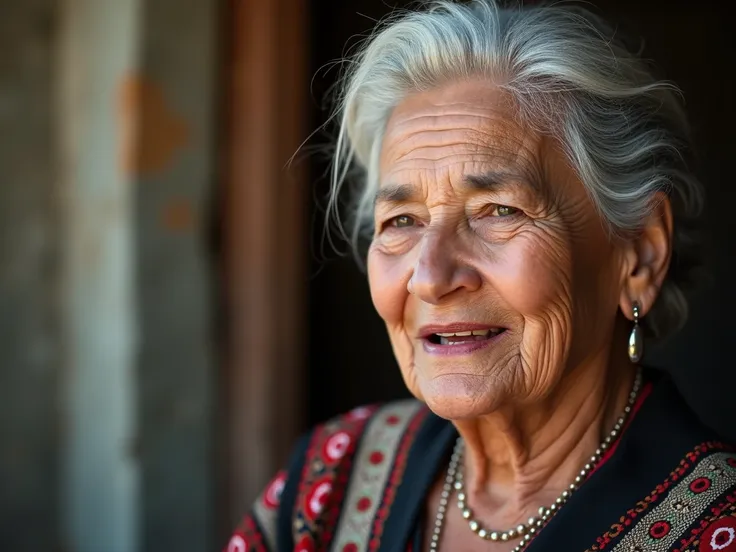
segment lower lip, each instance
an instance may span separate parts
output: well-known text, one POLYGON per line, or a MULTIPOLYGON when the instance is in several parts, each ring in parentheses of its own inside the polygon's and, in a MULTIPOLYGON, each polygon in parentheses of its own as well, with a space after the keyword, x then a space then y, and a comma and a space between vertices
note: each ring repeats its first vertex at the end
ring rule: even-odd
POLYGON ((498 342, 508 332, 504 331, 484 340, 474 341, 470 341, 449 345, 444 345, 432 343, 429 339, 423 337, 422 342, 425 352, 435 355, 467 355, 487 347, 498 342))

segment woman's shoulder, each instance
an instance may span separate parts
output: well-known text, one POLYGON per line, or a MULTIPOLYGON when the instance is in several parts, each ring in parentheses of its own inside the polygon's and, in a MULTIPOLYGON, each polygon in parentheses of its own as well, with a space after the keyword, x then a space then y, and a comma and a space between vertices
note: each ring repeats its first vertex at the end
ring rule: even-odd
POLYGON ((600 508, 591 507, 585 511, 585 525, 594 528, 598 519, 610 518, 609 527, 596 535, 598 528, 583 537, 596 544, 584 549, 590 552, 605 550, 619 551, 656 549, 689 552, 736 549, 736 449, 700 420, 684 399, 673 379, 666 372, 648 372, 640 401, 632 412, 630 425, 607 463, 602 466, 597 476, 582 486, 576 498, 590 504, 600 496, 608 497, 600 508))
POLYGON ((376 452, 390 454, 408 437, 415 434, 429 412, 424 404, 414 399, 405 399, 377 405, 361 406, 318 425, 309 432, 308 444, 304 452, 309 459, 329 467, 360 460, 356 456, 367 454, 366 460, 377 459, 380 455, 371 453, 376 452))
POLYGON ((295 533, 313 535, 322 527, 332 528, 343 511, 353 509, 359 512, 369 513, 379 509, 385 493, 390 492, 391 484, 405 468, 408 455, 429 413, 424 403, 410 399, 377 405, 359 407, 314 428, 302 443, 302 450, 295 453, 299 459, 294 465, 298 468, 288 476, 296 483, 296 496, 294 513, 295 533))
POLYGON ((310 550, 342 537, 336 533, 338 520, 345 510, 355 510, 358 518, 375 519, 387 494, 398 484, 402 470, 406 468, 408 453, 429 414, 428 408, 416 399, 407 399, 380 404, 361 406, 315 426, 298 440, 287 466, 275 476, 256 500, 251 511, 230 541, 228 552, 239 552, 243 550, 310 550))

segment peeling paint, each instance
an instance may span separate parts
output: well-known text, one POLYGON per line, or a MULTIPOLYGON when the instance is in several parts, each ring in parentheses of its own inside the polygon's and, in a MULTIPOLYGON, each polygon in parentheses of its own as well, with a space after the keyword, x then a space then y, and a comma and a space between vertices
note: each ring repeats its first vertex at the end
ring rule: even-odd
POLYGON ((118 113, 122 135, 120 157, 121 168, 124 173, 133 176, 148 176, 164 171, 172 165, 178 153, 189 144, 191 133, 187 120, 176 111, 167 98, 161 86, 148 77, 138 74, 129 74, 122 81, 119 91, 118 113))

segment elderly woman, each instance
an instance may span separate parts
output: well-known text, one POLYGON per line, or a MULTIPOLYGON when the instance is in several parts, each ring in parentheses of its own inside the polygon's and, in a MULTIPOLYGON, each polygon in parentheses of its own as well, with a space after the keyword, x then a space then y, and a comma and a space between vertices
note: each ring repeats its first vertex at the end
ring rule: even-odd
POLYGON ((560 5, 502 10, 491 0, 468 3, 434 2, 425 10, 403 14, 382 24, 352 61, 341 93, 333 199, 345 176, 357 168, 361 186, 356 208, 356 240, 369 231, 368 274, 374 306, 385 323, 404 381, 416 400, 359 408, 312 430, 297 446, 290 464, 266 489, 227 546, 228 552, 277 551, 581 551, 736 550, 736 453, 696 419, 665 374, 640 366, 646 340, 670 335, 683 325, 688 310, 683 290, 694 269, 692 221, 701 200, 701 186, 684 163, 688 130, 674 86, 654 79, 643 62, 615 41, 613 30, 587 12, 560 5))

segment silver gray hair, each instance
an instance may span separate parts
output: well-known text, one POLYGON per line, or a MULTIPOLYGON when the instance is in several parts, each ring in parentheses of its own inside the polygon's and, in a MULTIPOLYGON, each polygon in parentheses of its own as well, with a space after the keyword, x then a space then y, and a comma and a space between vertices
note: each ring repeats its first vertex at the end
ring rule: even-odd
POLYGON ((336 212, 340 190, 347 177, 355 171, 358 188, 354 207, 353 244, 372 233, 374 199, 379 183, 379 158, 386 124, 394 108, 411 92, 423 91, 449 81, 470 78, 489 78, 512 96, 525 123, 554 137, 560 144, 614 238, 634 235, 652 210, 654 194, 663 190, 672 202, 674 221, 673 257, 668 276, 656 302, 645 320, 649 335, 662 338, 680 328, 687 319, 688 305, 684 292, 700 262, 694 223, 702 205, 703 188, 684 160, 690 146, 689 129, 676 86, 656 78, 645 62, 616 39, 614 29, 589 11, 567 4, 503 8, 493 0, 475 0, 465 4, 443 0, 429 2, 422 10, 396 13, 383 21, 350 59, 339 89, 336 117, 340 124, 332 170, 329 213, 336 212))

